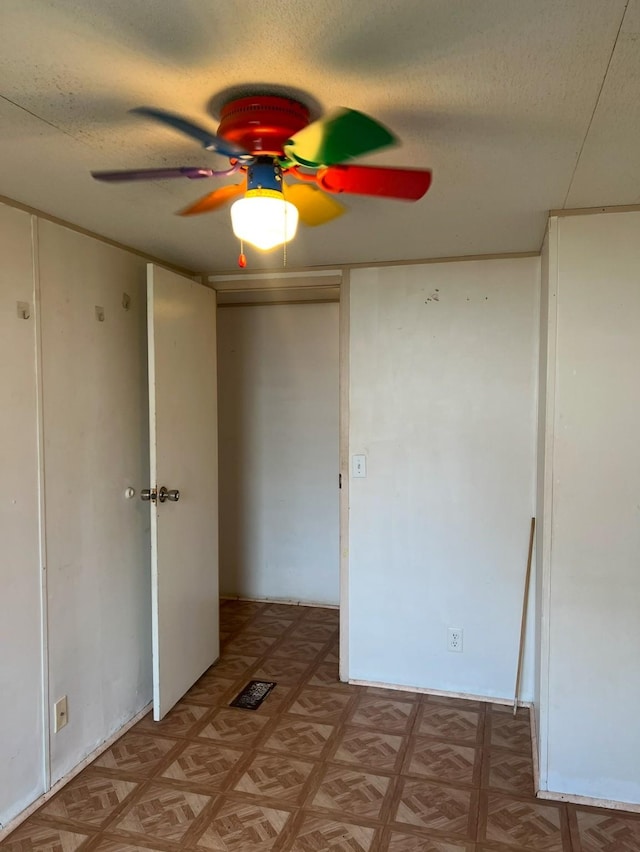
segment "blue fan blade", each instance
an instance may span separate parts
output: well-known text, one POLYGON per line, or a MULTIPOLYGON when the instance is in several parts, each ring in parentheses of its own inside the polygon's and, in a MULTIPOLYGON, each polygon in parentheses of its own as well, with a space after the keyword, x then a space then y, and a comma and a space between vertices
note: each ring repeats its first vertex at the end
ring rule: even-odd
POLYGON ((142 106, 132 109, 132 113, 151 118, 171 127, 199 141, 206 150, 212 151, 231 158, 244 158, 251 157, 250 153, 238 145, 225 139, 210 131, 197 125, 186 119, 174 113, 155 108, 142 106))
POLYGON ((216 173, 210 169, 195 167, 179 167, 177 168, 167 168, 147 169, 116 171, 97 171, 91 172, 92 176, 98 180, 110 182, 148 180, 156 180, 172 178, 186 177, 192 179, 216 177, 216 173))

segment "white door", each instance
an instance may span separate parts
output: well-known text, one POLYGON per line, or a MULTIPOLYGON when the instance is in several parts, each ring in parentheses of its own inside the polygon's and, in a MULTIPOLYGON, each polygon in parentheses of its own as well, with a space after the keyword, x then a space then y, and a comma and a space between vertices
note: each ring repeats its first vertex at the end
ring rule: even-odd
POLYGON ((152 600, 154 719, 160 721, 219 655, 218 592, 218 520, 216 336, 216 292, 179 275, 150 264, 147 268, 151 487, 157 491, 156 501, 151 501, 152 600), (162 489, 179 491, 178 500, 162 499, 162 489))

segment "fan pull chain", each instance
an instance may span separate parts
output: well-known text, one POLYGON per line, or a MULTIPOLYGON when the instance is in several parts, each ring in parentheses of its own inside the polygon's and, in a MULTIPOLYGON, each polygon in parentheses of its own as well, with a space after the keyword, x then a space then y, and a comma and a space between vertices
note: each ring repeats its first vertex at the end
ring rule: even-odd
POLYGON ((285 205, 284 216, 284 231, 283 238, 284 236, 283 247, 283 269, 287 264, 287 244, 286 240, 287 230, 287 217, 288 213, 287 208, 285 205))
POLYGON ((247 265, 247 260, 246 256, 244 252, 244 244, 242 238, 240 241, 240 253, 238 259, 238 264, 240 268, 245 268, 247 265))

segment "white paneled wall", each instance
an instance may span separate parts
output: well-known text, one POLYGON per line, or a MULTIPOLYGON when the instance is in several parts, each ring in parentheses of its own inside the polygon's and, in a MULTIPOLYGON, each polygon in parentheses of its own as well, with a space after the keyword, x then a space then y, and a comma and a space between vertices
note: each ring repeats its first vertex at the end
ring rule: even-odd
POLYGON ((547 518, 540 563, 544 593, 540 618, 541 640, 540 747, 541 789, 553 792, 640 804, 640 727, 637 720, 640 700, 640 450, 640 211, 551 219, 546 256, 549 304, 543 303, 543 327, 548 324, 547 406, 544 439, 547 518))
POLYGON ((0 376, 1 409, 0 456, 3 494, 0 528, 2 542, 0 616, 0 829, 143 708, 151 698, 149 510, 139 499, 125 500, 125 489, 148 487, 145 262, 138 256, 15 209, 0 204, 0 329, 5 350, 0 376), (65 694, 68 699, 68 725, 53 734, 53 703, 65 694), (19 318, 15 302, 28 303, 29 319, 19 318))
POLYGON ((44 754, 42 724, 41 585, 42 575, 39 556, 38 437, 36 365, 36 324, 33 261, 31 247, 31 217, 26 213, 0 204, 0 336, 3 354, 0 367, 0 467, 2 486, 0 505, 0 696, 0 827, 28 804, 44 790, 44 754), (26 320, 18 315, 17 301, 27 304, 29 316, 26 320))
POLYGON ((147 703, 151 693, 151 612, 150 607, 149 508, 137 496, 148 483, 146 346, 146 265, 143 259, 47 221, 40 221, 38 242, 42 305, 42 334, 49 623, 50 701, 68 695, 69 725, 51 739, 51 770, 54 783, 147 703), (125 499, 125 488, 136 488, 136 499, 125 499))
MULTIPOLYGON (((367 477, 350 480, 349 579, 350 678, 504 698, 513 697, 530 518, 534 512, 535 431, 537 360, 537 309, 540 267, 538 257, 352 270, 350 292, 350 452, 367 456, 367 477), (447 627, 463 628, 463 653, 447 651, 447 627)), ((529 619, 526 666, 521 697, 533 698, 533 620, 529 619)))
POLYGON ((218 313, 220 452, 220 562, 221 594, 335 604, 339 599, 338 484, 339 458, 339 386, 338 307, 337 303, 223 308, 218 313))

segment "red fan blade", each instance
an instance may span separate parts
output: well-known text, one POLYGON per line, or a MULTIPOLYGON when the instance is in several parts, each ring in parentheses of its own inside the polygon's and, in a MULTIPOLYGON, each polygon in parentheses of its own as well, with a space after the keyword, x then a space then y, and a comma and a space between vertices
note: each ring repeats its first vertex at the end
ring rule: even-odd
POLYGON ((333 165, 319 170, 316 177, 318 185, 324 190, 334 193, 347 193, 386 197, 411 201, 416 201, 423 197, 431 185, 432 175, 431 170, 415 169, 402 169, 348 165, 333 165))

